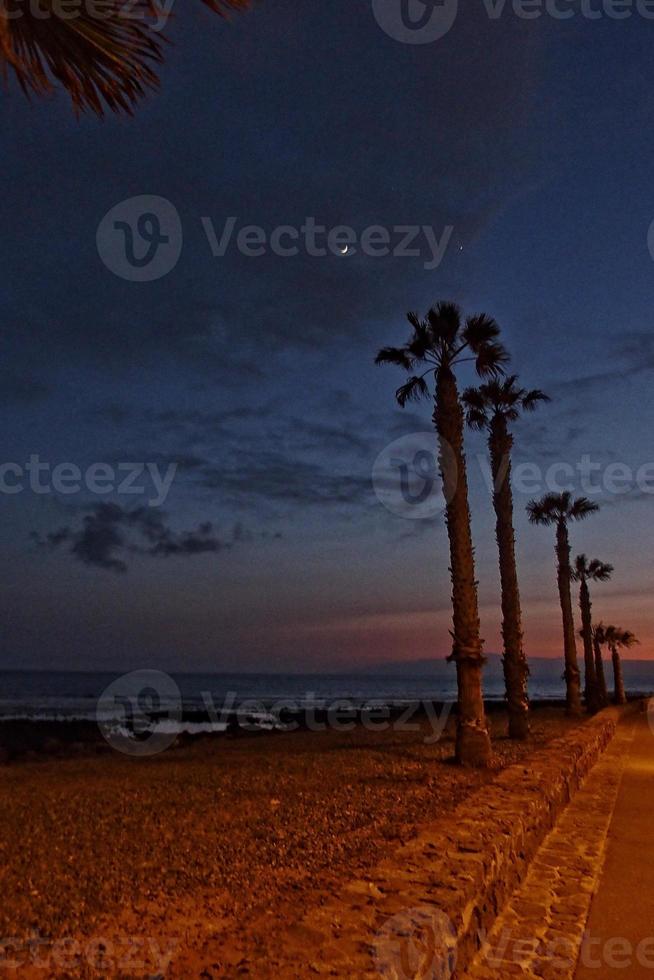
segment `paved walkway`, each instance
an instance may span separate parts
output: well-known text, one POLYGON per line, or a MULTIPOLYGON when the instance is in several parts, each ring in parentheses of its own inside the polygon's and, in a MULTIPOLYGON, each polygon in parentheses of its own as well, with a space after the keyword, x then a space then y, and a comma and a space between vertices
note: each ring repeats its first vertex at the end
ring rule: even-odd
MULTIPOLYGON (((651 843, 639 840, 640 857, 621 853, 614 857, 616 838, 631 849, 632 823, 637 811, 641 833, 647 835, 647 818, 654 815, 654 740, 645 717, 630 713, 620 724, 617 734, 538 851, 525 880, 496 920, 484 946, 465 976, 466 980, 506 980, 515 976, 527 980, 568 980, 572 978, 602 980, 610 976, 637 977, 646 975, 608 966, 603 942, 589 942, 586 932, 593 927, 595 936, 641 937, 654 933, 654 908, 645 901, 651 843), (637 921, 624 922, 632 913, 626 904, 620 908, 623 893, 631 892, 630 903, 647 905, 637 921), (644 760, 651 759, 649 794, 643 792, 644 760), (627 877, 619 878, 623 860, 631 868, 627 877), (588 972, 576 971, 578 961, 588 964, 588 972), (633 874, 642 876, 641 885, 635 885, 633 874), (643 800, 634 807, 634 793, 643 800), (598 920, 589 927, 588 915, 598 920), (632 780, 640 781, 640 789, 632 785, 632 780)), ((608 948, 613 963, 615 948, 608 948)), ((654 968, 646 974, 654 980, 654 968)))
MULTIPOLYGON (((586 928, 587 934, 574 980, 622 977, 626 980, 654 979, 654 731, 648 723, 648 715, 642 714, 636 719, 634 736, 626 763, 608 834, 605 859, 586 928)), ((654 727, 654 710, 650 710, 649 718, 654 727)))

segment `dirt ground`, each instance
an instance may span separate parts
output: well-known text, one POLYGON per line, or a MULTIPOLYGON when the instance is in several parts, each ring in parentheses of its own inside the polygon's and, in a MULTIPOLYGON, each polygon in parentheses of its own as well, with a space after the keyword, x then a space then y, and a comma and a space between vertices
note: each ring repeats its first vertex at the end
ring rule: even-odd
MULTIPOLYGON (((429 719, 422 718, 418 730, 270 734, 238 738, 207 737, 150 759, 131 759, 118 754, 24 762, 0 767, 0 929, 4 950, 0 957, 0 975, 26 976, 207 977, 257 976, 250 965, 270 941, 283 944, 284 929, 296 927, 304 911, 371 867, 385 854, 415 834, 420 823, 446 813, 495 774, 460 769, 452 764, 453 728, 434 744, 429 719)), ((513 744, 504 737, 505 719, 501 712, 491 715, 497 769, 521 760, 572 725, 559 707, 535 710, 530 742, 513 744)))

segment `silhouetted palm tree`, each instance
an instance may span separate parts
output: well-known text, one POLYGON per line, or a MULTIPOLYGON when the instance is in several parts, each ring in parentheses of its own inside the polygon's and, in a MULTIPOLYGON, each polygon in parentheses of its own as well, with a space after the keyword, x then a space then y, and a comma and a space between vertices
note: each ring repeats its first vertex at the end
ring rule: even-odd
POLYGON ((400 406, 431 394, 426 378, 433 373, 435 380, 433 417, 438 436, 439 460, 446 500, 446 518, 450 547, 453 613, 453 649, 450 659, 457 663, 458 707, 456 753, 459 763, 483 767, 490 763, 491 747, 482 694, 482 666, 484 662, 478 610, 478 600, 470 522, 466 465, 464 450, 464 416, 454 372, 455 366, 467 360, 473 361, 480 377, 499 375, 509 356, 498 341, 499 327, 493 319, 483 314, 469 317, 463 323, 460 309, 453 303, 439 303, 422 319, 412 313, 407 316, 413 333, 404 347, 381 349, 375 362, 395 364, 409 372, 424 368, 420 374, 413 374, 395 393, 400 406))
POLYGON ((539 403, 551 400, 542 391, 519 388, 515 375, 502 380, 494 379, 476 388, 468 388, 463 395, 463 402, 467 410, 467 422, 471 428, 487 431, 493 481, 493 500, 495 512, 501 586, 502 630, 504 645, 503 665, 509 716, 509 734, 511 738, 524 739, 529 735, 529 706, 527 688, 528 666, 524 652, 519 588, 515 552, 515 536, 513 522, 513 499, 511 481, 511 455, 513 447, 513 436, 509 430, 509 424, 517 420, 522 412, 534 411, 539 403))
POLYGON ((618 648, 629 649, 640 642, 632 632, 609 624, 604 630, 604 638, 611 652, 614 675, 614 704, 619 705, 626 704, 626 699, 621 658, 618 648))
POLYGON ((593 626, 592 632, 596 675, 601 707, 608 705, 608 692, 606 682, 602 652, 602 646, 606 643, 605 632, 605 628, 603 622, 593 626))
MULTIPOLYGON (((160 34, 153 29, 157 9, 155 0, 105 0, 97 7, 80 4, 72 16, 62 16, 61 5, 51 0, 40 0, 40 4, 18 3, 11 5, 11 18, 2 12, 4 5, 0 2, 0 71, 10 69, 25 92, 41 96, 52 92, 57 82, 68 92, 76 111, 92 111, 102 117, 106 109, 130 114, 135 103, 158 84, 155 66, 162 61, 163 40, 160 34)), ((231 9, 246 9, 251 0, 202 0, 216 13, 224 15, 231 9)))
POLYGON ((577 555, 572 574, 573 579, 580 583, 580 590, 579 601, 582 623, 581 635, 584 643, 585 683, 585 699, 588 710, 592 713, 596 712, 602 705, 602 699, 597 676, 594 655, 592 617, 592 606, 588 581, 609 581, 614 567, 595 559, 589 561, 585 554, 577 555))
POLYGON ((556 546, 558 587, 563 621, 566 693, 566 705, 568 714, 572 716, 581 715, 580 675, 578 666, 571 592, 570 548, 568 526, 568 522, 582 520, 600 508, 583 496, 574 500, 569 492, 559 494, 549 493, 538 501, 532 501, 526 506, 530 522, 547 526, 556 525, 556 546))

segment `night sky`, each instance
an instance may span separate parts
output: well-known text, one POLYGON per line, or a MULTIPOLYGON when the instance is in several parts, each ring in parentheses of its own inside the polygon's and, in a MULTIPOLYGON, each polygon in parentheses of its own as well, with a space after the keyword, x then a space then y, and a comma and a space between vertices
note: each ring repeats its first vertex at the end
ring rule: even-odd
MULTIPOLYGON (((449 34, 432 44, 408 45, 388 37, 375 20, 369 0, 264 0, 228 26, 196 4, 179 5, 159 91, 129 119, 75 119, 64 96, 30 105, 14 87, 3 93, 0 149, 9 181, 2 198, 1 393, 5 421, 3 459, 21 466, 34 454, 47 463, 179 465, 164 506, 147 507, 148 495, 22 492, 0 496, 3 584, 0 601, 1 666, 69 669, 326 670, 448 654, 450 617, 447 540, 442 519, 408 520, 387 512, 374 495, 370 474, 379 452, 403 434, 430 430, 429 402, 400 411, 393 398, 401 373, 372 365, 378 347, 407 339, 405 313, 447 298, 497 318, 523 384, 547 390, 554 402, 518 425, 516 462, 622 462, 635 470, 654 460, 652 296, 654 268, 647 233, 654 216, 654 20, 519 19, 510 10, 491 22, 480 3, 467 3, 449 34), (245 225, 300 227, 309 215, 326 226, 415 225, 455 229, 440 267, 425 270, 426 257, 242 255, 233 244, 222 258, 212 256, 201 218, 210 218, 219 234, 229 215, 245 225), (177 267, 155 282, 129 282, 104 267, 96 246, 97 225, 112 207, 136 195, 158 195, 175 204, 185 239, 177 267)), ((597 494, 602 512, 573 530, 573 548, 616 565, 614 579, 594 590, 596 613, 640 635, 639 656, 653 654, 651 492, 597 494)), ((516 516, 527 651, 533 656, 562 654, 551 529, 528 527, 524 509, 530 495, 516 491, 516 516)), ((492 508, 477 458, 484 436, 467 437, 483 634, 488 651, 500 650, 498 577, 492 508)))

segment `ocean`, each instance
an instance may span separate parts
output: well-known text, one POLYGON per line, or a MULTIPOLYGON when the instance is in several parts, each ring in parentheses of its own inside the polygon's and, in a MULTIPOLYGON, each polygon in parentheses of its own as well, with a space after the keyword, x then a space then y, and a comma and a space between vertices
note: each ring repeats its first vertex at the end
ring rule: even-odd
MULTIPOLYGON (((456 698, 454 666, 439 660, 418 666, 409 664, 405 673, 396 665, 391 669, 368 672, 330 674, 216 673, 172 673, 170 682, 154 668, 125 689, 128 696, 138 695, 144 677, 148 688, 154 687, 162 706, 178 692, 184 713, 214 708, 218 710, 225 704, 234 709, 244 702, 259 703, 262 719, 269 714, 268 708, 283 701, 298 707, 328 707, 338 701, 346 701, 355 708, 371 703, 378 705, 402 705, 425 701, 448 701, 456 698)), ((106 707, 108 696, 124 689, 119 672, 0 671, 0 719, 96 719, 106 707)), ((537 659, 531 662, 529 692, 532 699, 559 699, 565 695, 561 661, 537 659)), ((624 661, 625 684, 629 693, 654 693, 654 661, 624 661)), ((500 658, 491 656, 484 672, 484 694, 488 700, 502 700, 504 689, 500 658)), ((608 687, 612 686, 611 664, 605 664, 608 687)), ((257 714, 256 707, 249 713, 257 714)))

